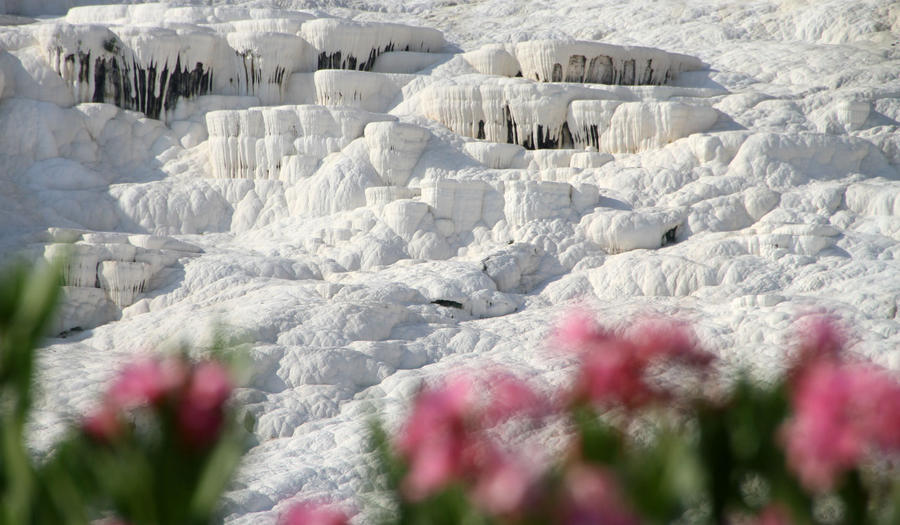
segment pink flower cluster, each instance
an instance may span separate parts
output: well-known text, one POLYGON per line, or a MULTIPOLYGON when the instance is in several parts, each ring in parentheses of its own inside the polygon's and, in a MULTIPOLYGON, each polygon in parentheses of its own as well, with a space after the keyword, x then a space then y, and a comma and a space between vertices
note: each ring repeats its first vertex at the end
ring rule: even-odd
POLYGON ((871 366, 853 363, 842 363, 839 359, 844 339, 839 329, 831 322, 818 320, 808 324, 808 332, 801 346, 800 360, 792 382, 792 404, 795 415, 784 425, 783 438, 789 465, 809 489, 819 491, 831 490, 841 474, 857 466, 867 451, 874 449, 893 451, 900 450, 900 384, 884 371, 871 366))
POLYGON ((286 511, 279 519, 278 525, 346 525, 350 522, 348 516, 343 512, 333 507, 324 504, 307 501, 295 504, 286 511))
POLYGON ((536 418, 545 414, 549 403, 522 381, 508 374, 495 373, 479 381, 470 376, 458 375, 439 385, 421 390, 396 443, 396 448, 410 466, 402 487, 404 496, 412 501, 421 501, 456 481, 470 486, 472 499, 490 514, 507 514, 517 511, 525 501, 534 477, 534 470, 527 462, 504 451, 493 441, 485 430, 518 416, 536 418))
POLYGON ((172 409, 180 438, 185 445, 194 448, 203 448, 214 442, 217 438, 224 420, 224 406, 232 390, 232 384, 228 371, 218 362, 208 361, 192 364, 181 358, 172 357, 158 358, 146 357, 124 367, 107 391, 100 405, 83 419, 82 426, 84 433, 99 442, 110 443, 120 438, 127 430, 123 417, 129 412, 146 406, 155 410, 172 409))
POLYGON ((624 499, 614 477, 603 468, 579 464, 568 469, 564 481, 564 491, 560 522, 570 525, 589 525, 598 524, 621 525, 636 525, 640 523, 639 519, 628 510, 623 503, 624 499))
POLYGON ((420 502, 453 484, 463 487, 472 503, 489 515, 501 518, 525 519, 537 512, 549 513, 546 517, 554 522, 575 525, 598 523, 629 525, 638 523, 624 503, 613 475, 603 469, 585 464, 573 457, 559 483, 546 477, 539 464, 499 447, 487 430, 494 426, 514 419, 534 422, 551 414, 559 408, 524 382, 508 374, 494 373, 480 380, 470 375, 457 375, 440 384, 421 391, 395 445, 409 469, 401 487, 401 494, 407 501, 420 502))
POLYGON ((650 319, 634 324, 623 337, 599 328, 589 316, 583 313, 575 313, 561 325, 556 334, 557 342, 575 351, 582 362, 574 393, 576 401, 589 401, 599 405, 620 406, 633 409, 666 397, 665 392, 647 382, 647 370, 652 364, 668 361, 676 361, 703 369, 713 360, 711 355, 697 348, 693 337, 686 327, 675 322, 656 319, 650 319))
MULTIPOLYGON (((885 371, 869 365, 847 362, 842 354, 848 338, 835 322, 824 317, 806 320, 805 332, 789 374, 773 388, 759 390, 762 394, 709 397, 692 391, 688 396, 649 377, 657 365, 683 364, 707 380, 713 356, 699 348, 692 333, 680 322, 647 318, 618 333, 601 327, 587 313, 577 312, 556 329, 554 343, 570 348, 578 362, 574 387, 555 402, 508 373, 458 374, 421 390, 392 446, 406 468, 397 493, 413 514, 422 510, 444 512, 445 507, 428 507, 449 501, 429 499, 449 489, 465 493, 466 512, 473 509, 499 523, 538 523, 631 525, 641 523, 641 511, 654 511, 643 498, 648 485, 627 486, 632 466, 642 464, 644 451, 631 445, 628 426, 643 407, 659 408, 662 401, 678 402, 679 417, 693 413, 702 432, 708 416, 728 421, 732 413, 753 414, 755 410, 768 410, 788 392, 792 414, 785 422, 767 422, 748 438, 762 444, 757 450, 766 451, 774 442, 784 447, 787 465, 808 492, 834 490, 844 473, 859 466, 870 451, 900 451, 900 383, 885 371), (502 430, 522 430, 520 423, 544 423, 545 418, 584 431, 568 442, 572 446, 551 467, 501 444, 502 430), (583 426, 582 416, 599 417, 597 408, 625 408, 602 427, 583 426), (585 443, 595 431, 618 437, 597 443, 585 443), (610 447, 597 454, 599 446, 610 447)), ((785 525, 809 522, 812 510, 776 495, 755 513, 727 502, 715 519, 743 525, 785 525)), ((346 515, 318 505, 302 504, 291 509, 280 525, 344 525, 346 515)), ((691 459, 678 458, 681 464, 711 468, 705 460, 721 461, 698 441, 685 439, 684 448, 673 449, 691 459)), ((730 472, 743 472, 749 467, 736 458, 730 472)), ((784 476, 780 467, 774 475, 784 476)))

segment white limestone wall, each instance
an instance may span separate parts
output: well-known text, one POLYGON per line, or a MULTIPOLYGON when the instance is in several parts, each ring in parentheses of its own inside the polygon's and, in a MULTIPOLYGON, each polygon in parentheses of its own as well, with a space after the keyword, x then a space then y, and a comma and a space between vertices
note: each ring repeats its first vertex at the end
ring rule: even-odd
POLYGON ((123 310, 135 303, 142 293, 149 291, 152 278, 165 267, 175 265, 182 258, 196 256, 200 250, 196 246, 170 238, 143 234, 133 235, 111 232, 89 232, 82 230, 61 230, 57 228, 48 231, 46 236, 51 242, 43 247, 43 258, 49 261, 62 258, 65 262, 63 269, 63 293, 59 312, 53 328, 55 334, 76 328, 88 329, 120 317, 123 310), (62 243, 52 241, 75 241, 62 243))
POLYGON ((615 99, 623 94, 550 84, 540 84, 517 79, 493 79, 486 81, 476 81, 465 78, 452 83, 439 84, 426 89, 420 97, 418 108, 426 118, 438 121, 457 133, 474 138, 521 145, 528 149, 589 148, 609 153, 630 153, 658 148, 677 139, 710 129, 718 121, 719 112, 707 104, 652 100, 638 102, 615 99))
POLYGON ((710 106, 689 104, 678 102, 628 102, 617 106, 609 122, 609 129, 600 136, 599 150, 607 152, 618 153, 630 153, 658 148, 677 139, 708 130, 718 119, 718 112, 710 106))
POLYGON ((314 81, 316 100, 318 104, 329 106, 343 106, 360 108, 368 111, 381 112, 387 111, 395 100, 400 95, 400 91, 396 84, 388 77, 380 73, 357 71, 331 70, 319 70, 314 75, 314 81))
POLYGON ((331 153, 337 152, 362 135, 365 125, 373 121, 392 120, 391 116, 375 114, 352 108, 333 109, 315 105, 299 105, 252 108, 247 110, 226 110, 209 112, 206 116, 209 138, 208 144, 212 175, 219 178, 250 178, 280 180, 291 183, 312 175, 321 160, 331 153))
POLYGON ((361 22, 332 18, 310 20, 302 26, 300 34, 307 41, 319 52, 318 59, 318 69, 348 69, 366 71, 371 70, 378 56, 386 52, 394 51, 439 52, 446 44, 442 35, 438 30, 387 23, 361 22))
POLYGON ((634 46, 617 46, 598 42, 553 40, 520 41, 515 47, 515 54, 524 77, 545 82, 577 82, 628 85, 663 85, 681 72, 701 69, 705 65, 699 60, 690 56, 666 52, 658 49, 634 46))
POLYGON ((418 126, 396 122, 374 122, 367 125, 364 133, 369 152, 369 160, 386 184, 393 186, 405 186, 413 170, 428 142, 431 134, 426 130, 418 126))
POLYGON ((567 183, 553 182, 519 181, 509 181, 504 183, 504 215, 507 223, 513 226, 521 226, 531 221, 565 216, 572 208, 572 186, 567 183))
POLYGON ((488 44, 477 50, 468 52, 462 55, 465 61, 481 74, 514 77, 521 73, 521 69, 519 63, 516 59, 503 45, 493 44, 488 44))
POLYGON ((227 69, 221 73, 229 76, 229 88, 235 94, 257 96, 264 105, 275 105, 283 103, 289 77, 295 72, 314 71, 316 51, 304 40, 294 34, 270 32, 233 32, 226 35, 228 46, 233 49, 236 56, 237 66, 231 74, 227 69))

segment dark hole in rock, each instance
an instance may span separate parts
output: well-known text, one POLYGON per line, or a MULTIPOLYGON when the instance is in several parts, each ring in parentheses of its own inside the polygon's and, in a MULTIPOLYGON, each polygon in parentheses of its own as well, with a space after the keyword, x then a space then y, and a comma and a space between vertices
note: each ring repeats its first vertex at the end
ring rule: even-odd
POLYGON ((62 338, 66 338, 71 335, 75 335, 76 334, 85 331, 81 326, 76 326, 60 333, 57 337, 62 338))
POLYGON ((449 307, 458 309, 462 309, 463 307, 462 303, 456 301, 441 299, 432 301, 432 304, 434 304, 445 307, 449 307))
POLYGON ((665 232, 662 239, 662 246, 670 245, 676 243, 677 239, 677 226, 665 232))

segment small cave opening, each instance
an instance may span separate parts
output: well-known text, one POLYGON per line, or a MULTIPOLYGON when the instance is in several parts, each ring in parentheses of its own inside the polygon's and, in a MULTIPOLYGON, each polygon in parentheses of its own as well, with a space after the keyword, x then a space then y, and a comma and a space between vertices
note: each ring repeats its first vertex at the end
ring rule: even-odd
POLYGON ((668 230, 663 234, 661 242, 661 246, 665 247, 666 246, 674 244, 677 242, 677 232, 678 226, 676 226, 668 230))

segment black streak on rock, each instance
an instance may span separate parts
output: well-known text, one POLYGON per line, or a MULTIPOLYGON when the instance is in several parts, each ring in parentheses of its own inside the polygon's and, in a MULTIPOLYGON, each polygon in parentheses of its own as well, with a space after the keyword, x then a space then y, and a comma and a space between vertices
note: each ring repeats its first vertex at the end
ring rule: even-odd
MULTIPOLYGON (((341 51, 336 51, 330 54, 324 51, 319 54, 318 59, 318 65, 317 69, 337 69, 367 71, 371 71, 377 58, 382 54, 388 52, 393 51, 395 47, 393 43, 389 43, 383 49, 372 48, 365 59, 351 55, 343 55, 341 51)), ((407 45, 406 50, 410 49, 407 45)))
POLYGON ((562 67, 558 62, 553 65, 552 71, 551 82, 560 82, 563 80, 562 67))
MULTIPOLYGON (((193 69, 188 69, 181 61, 180 56, 174 65, 163 64, 161 71, 154 61, 144 67, 133 60, 129 62, 120 56, 100 56, 93 61, 93 91, 90 101, 110 103, 125 109, 140 111, 149 117, 159 119, 163 112, 173 110, 179 98, 188 98, 208 94, 212 88, 212 72, 198 62, 193 69)), ((90 54, 88 54, 85 61, 80 64, 79 78, 84 75, 83 81, 88 81, 89 74, 90 54)))
POLYGON ((445 307, 449 307, 458 309, 462 309, 463 307, 462 303, 456 301, 441 299, 432 301, 432 304, 434 304, 445 307))

